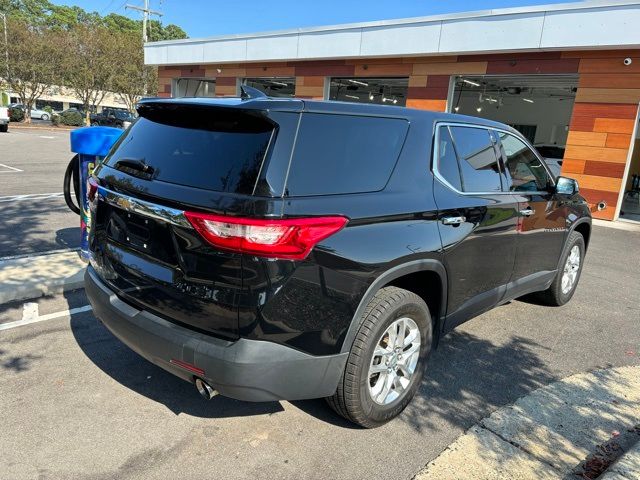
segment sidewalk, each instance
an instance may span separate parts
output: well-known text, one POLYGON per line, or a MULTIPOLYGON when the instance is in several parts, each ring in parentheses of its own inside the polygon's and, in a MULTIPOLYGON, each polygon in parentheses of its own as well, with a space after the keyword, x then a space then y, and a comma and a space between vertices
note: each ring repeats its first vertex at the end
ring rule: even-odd
POLYGON ((602 477, 600 477, 600 480, 635 480, 640 479, 640 442, 637 442, 634 447, 628 450, 616 463, 612 465, 602 477))
POLYGON ((605 478, 609 480, 623 480, 640 479, 640 432, 633 427, 640 423, 640 366, 629 366, 578 374, 537 390, 506 407, 501 408, 467 431, 432 461, 416 476, 415 480, 448 479, 500 480, 515 479, 605 478), (606 476, 580 476, 595 454, 606 450, 620 453, 626 447, 631 449, 607 470, 606 476))
POLYGON ((60 253, 37 255, 14 259, 0 260, 0 304, 12 301, 30 299, 46 295, 80 288, 84 286, 83 277, 86 264, 80 259, 77 251, 72 251, 60 253))

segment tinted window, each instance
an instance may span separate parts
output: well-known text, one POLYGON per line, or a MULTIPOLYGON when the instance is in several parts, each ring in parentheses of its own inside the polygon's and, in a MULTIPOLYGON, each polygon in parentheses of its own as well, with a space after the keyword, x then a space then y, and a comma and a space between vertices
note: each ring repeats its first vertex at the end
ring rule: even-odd
POLYGON ((501 144, 505 154, 507 162, 507 168, 510 174, 512 182, 510 188, 513 191, 540 191, 546 189, 550 182, 550 179, 545 168, 540 161, 527 145, 515 136, 501 132, 500 134, 501 144))
POLYGON ((438 171, 443 178, 452 186, 456 189, 460 191, 462 190, 459 167, 455 151, 448 127, 442 127, 439 129, 438 158, 438 171))
POLYGON ((119 160, 142 160, 153 169, 153 181, 160 181, 216 191, 252 194, 274 127, 264 121, 241 116, 236 113, 194 112, 184 108, 170 112, 147 112, 142 114, 153 118, 141 118, 134 124, 105 161, 110 167, 119 168, 119 160))
POLYGON ((408 124, 405 120, 397 119, 335 115, 311 114, 303 114, 288 177, 286 192, 291 196, 368 192, 381 190, 387 182, 396 162, 408 129, 408 124))
POLYGON ((460 127, 450 127, 454 139, 462 176, 462 189, 466 192, 501 192, 500 172, 494 147, 488 130, 482 128, 460 127))
POLYGON ((555 146, 537 146, 536 148, 538 152, 541 156, 546 158, 563 159, 565 150, 563 147, 555 146))

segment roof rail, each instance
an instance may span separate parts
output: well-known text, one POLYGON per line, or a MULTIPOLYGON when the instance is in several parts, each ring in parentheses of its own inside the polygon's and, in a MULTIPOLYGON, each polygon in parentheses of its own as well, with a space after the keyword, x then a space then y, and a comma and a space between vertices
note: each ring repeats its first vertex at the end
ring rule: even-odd
POLYGON ((240 90, 241 88, 241 94, 240 96, 243 100, 247 99, 264 98, 268 98, 265 93, 255 88, 245 85, 241 85, 240 90))

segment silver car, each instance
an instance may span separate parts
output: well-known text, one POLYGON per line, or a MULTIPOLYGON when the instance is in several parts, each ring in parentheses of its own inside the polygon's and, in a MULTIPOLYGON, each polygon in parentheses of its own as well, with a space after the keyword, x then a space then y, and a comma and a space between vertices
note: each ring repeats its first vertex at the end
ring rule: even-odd
MULTIPOLYGON (((50 120, 51 116, 52 115, 48 112, 44 110, 36 109, 31 109, 30 113, 30 117, 33 119, 40 119, 45 121, 50 120)), ((20 109, 24 110, 24 105, 20 104, 15 104, 11 105, 11 107, 12 108, 20 109)))

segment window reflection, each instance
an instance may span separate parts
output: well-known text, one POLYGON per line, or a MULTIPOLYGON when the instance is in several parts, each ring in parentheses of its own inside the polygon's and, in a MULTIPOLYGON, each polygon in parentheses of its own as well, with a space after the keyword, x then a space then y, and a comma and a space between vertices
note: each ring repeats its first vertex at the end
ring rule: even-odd
POLYGON ((330 86, 329 99, 333 100, 364 103, 405 106, 408 87, 408 77, 396 78, 371 78, 367 77, 355 78, 339 78, 335 77, 331 79, 330 86))
POLYGON ((268 96, 273 97, 294 97, 296 81, 295 77, 270 77, 268 78, 245 78, 243 82, 246 85, 257 89, 263 92, 268 96))
POLYGON ((187 78, 180 78, 176 80, 175 86, 175 90, 173 93, 173 97, 179 98, 186 97, 215 97, 215 88, 216 82, 214 80, 187 78))

